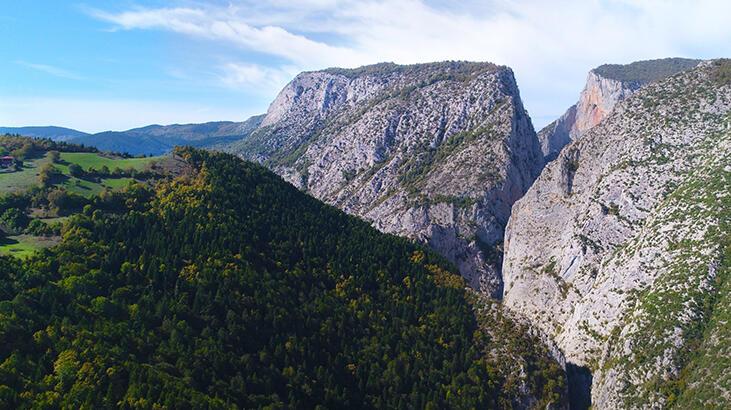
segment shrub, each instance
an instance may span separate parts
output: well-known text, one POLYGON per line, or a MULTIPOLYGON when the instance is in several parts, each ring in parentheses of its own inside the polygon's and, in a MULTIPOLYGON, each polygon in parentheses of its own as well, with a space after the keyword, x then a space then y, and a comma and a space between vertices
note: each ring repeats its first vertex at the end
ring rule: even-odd
POLYGON ((52 184, 54 179, 62 175, 60 171, 51 164, 46 164, 41 168, 39 175, 39 181, 42 186, 47 187, 52 184))
POLYGON ((24 212, 17 208, 10 208, 5 211, 0 217, 0 224, 5 231, 9 233, 14 233, 14 234, 22 232, 28 223, 28 217, 24 212))
POLYGON ((77 164, 70 164, 68 168, 69 170, 70 175, 76 177, 81 177, 84 175, 84 171, 82 167, 77 164))

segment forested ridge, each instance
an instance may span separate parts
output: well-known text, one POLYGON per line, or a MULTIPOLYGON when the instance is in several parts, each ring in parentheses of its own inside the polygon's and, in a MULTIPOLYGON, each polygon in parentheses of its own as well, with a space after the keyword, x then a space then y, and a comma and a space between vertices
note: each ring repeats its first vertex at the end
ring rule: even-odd
MULTIPOLYGON (((175 154, 187 163, 185 175, 159 183, 154 188, 140 184, 93 201, 62 227, 63 242, 24 261, 0 257, 0 408, 475 408, 517 406, 522 399, 518 381, 484 354, 494 336, 481 333, 462 280, 444 260, 405 239, 379 233, 364 222, 310 198, 265 169, 229 155, 179 148, 175 154)), ((543 406, 562 401, 563 376, 555 363, 544 358, 528 364, 528 392, 543 406)))

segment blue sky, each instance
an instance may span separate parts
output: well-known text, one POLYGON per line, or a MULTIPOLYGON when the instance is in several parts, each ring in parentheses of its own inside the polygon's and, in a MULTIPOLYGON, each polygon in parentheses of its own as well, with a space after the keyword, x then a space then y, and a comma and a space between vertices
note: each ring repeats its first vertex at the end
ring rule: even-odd
POLYGON ((143 125, 244 119, 264 111, 279 90, 296 72, 335 66, 351 67, 384 61, 408 63, 461 59, 487 61, 513 67, 527 108, 538 128, 558 116, 577 99, 588 70, 605 62, 618 63, 671 56, 702 58, 731 57, 731 1, 597 0, 567 1, 509 0, 477 1, 364 0, 236 1, 155 0, 88 1, 36 0, 32 2, 4 1, 0 16, 0 126, 59 125, 90 132, 126 129, 143 125))

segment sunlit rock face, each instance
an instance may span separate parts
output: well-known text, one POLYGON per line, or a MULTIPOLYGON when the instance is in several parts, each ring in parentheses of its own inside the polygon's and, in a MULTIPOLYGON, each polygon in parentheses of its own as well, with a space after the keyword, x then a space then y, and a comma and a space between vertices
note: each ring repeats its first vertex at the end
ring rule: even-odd
POLYGON ((282 90, 270 107, 261 127, 249 137, 229 148, 244 158, 260 161, 308 193, 350 213, 364 218, 382 231, 416 239, 428 244, 457 265, 463 275, 474 288, 496 296, 501 295, 502 281, 499 273, 502 237, 512 204, 521 197, 542 169, 543 159, 535 132, 523 106, 513 74, 509 68, 488 63, 445 62, 405 66, 382 64, 354 69, 331 69, 300 74, 282 90))
MULTIPOLYGON (((731 352, 729 328, 711 318, 728 307, 720 301, 731 297, 718 278, 731 217, 731 85, 722 72, 731 72, 731 62, 708 61, 690 70, 644 86, 618 103, 604 119, 564 147, 546 167, 524 197, 515 203, 505 235, 504 273, 504 305, 526 319, 557 344, 568 362, 588 368, 594 374, 591 395, 595 409, 662 407, 679 398, 674 383, 692 358, 685 352, 700 345, 718 343, 708 352, 731 352), (709 337, 697 332, 699 325, 712 330, 709 337)), ((697 385, 687 387, 717 391, 720 398, 729 383, 686 370, 685 380, 698 379, 697 385)))
POLYGON ((613 64, 603 65, 590 71, 587 77, 586 83, 577 103, 569 108, 565 114, 555 121, 542 129, 538 135, 544 157, 549 161, 556 157, 559 151, 571 141, 578 138, 598 124, 611 113, 616 104, 625 99, 642 87, 654 81, 660 80, 696 66, 700 60, 676 58, 641 61, 625 65, 617 65, 613 64))

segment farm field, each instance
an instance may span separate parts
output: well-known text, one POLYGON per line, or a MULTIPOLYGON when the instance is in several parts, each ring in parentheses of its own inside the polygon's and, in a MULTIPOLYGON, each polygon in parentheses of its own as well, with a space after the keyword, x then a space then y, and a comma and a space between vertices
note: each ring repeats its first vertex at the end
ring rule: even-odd
POLYGON ((60 217, 55 217, 39 218, 40 220, 48 225, 54 224, 56 223, 60 223, 64 222, 70 218, 69 216, 58 216, 60 217))
POLYGON ((126 177, 118 178, 105 178, 101 179, 101 182, 95 182, 70 176, 65 178, 65 180, 57 185, 63 187, 69 192, 85 196, 90 196, 98 194, 107 188, 112 189, 120 189, 125 187, 135 179, 126 177))
POLYGON ((24 161, 24 166, 22 170, 10 172, 7 170, 3 170, 0 173, 0 193, 4 194, 22 191, 26 190, 38 184, 38 174, 43 165, 50 162, 50 158, 46 155, 45 157, 24 161))

